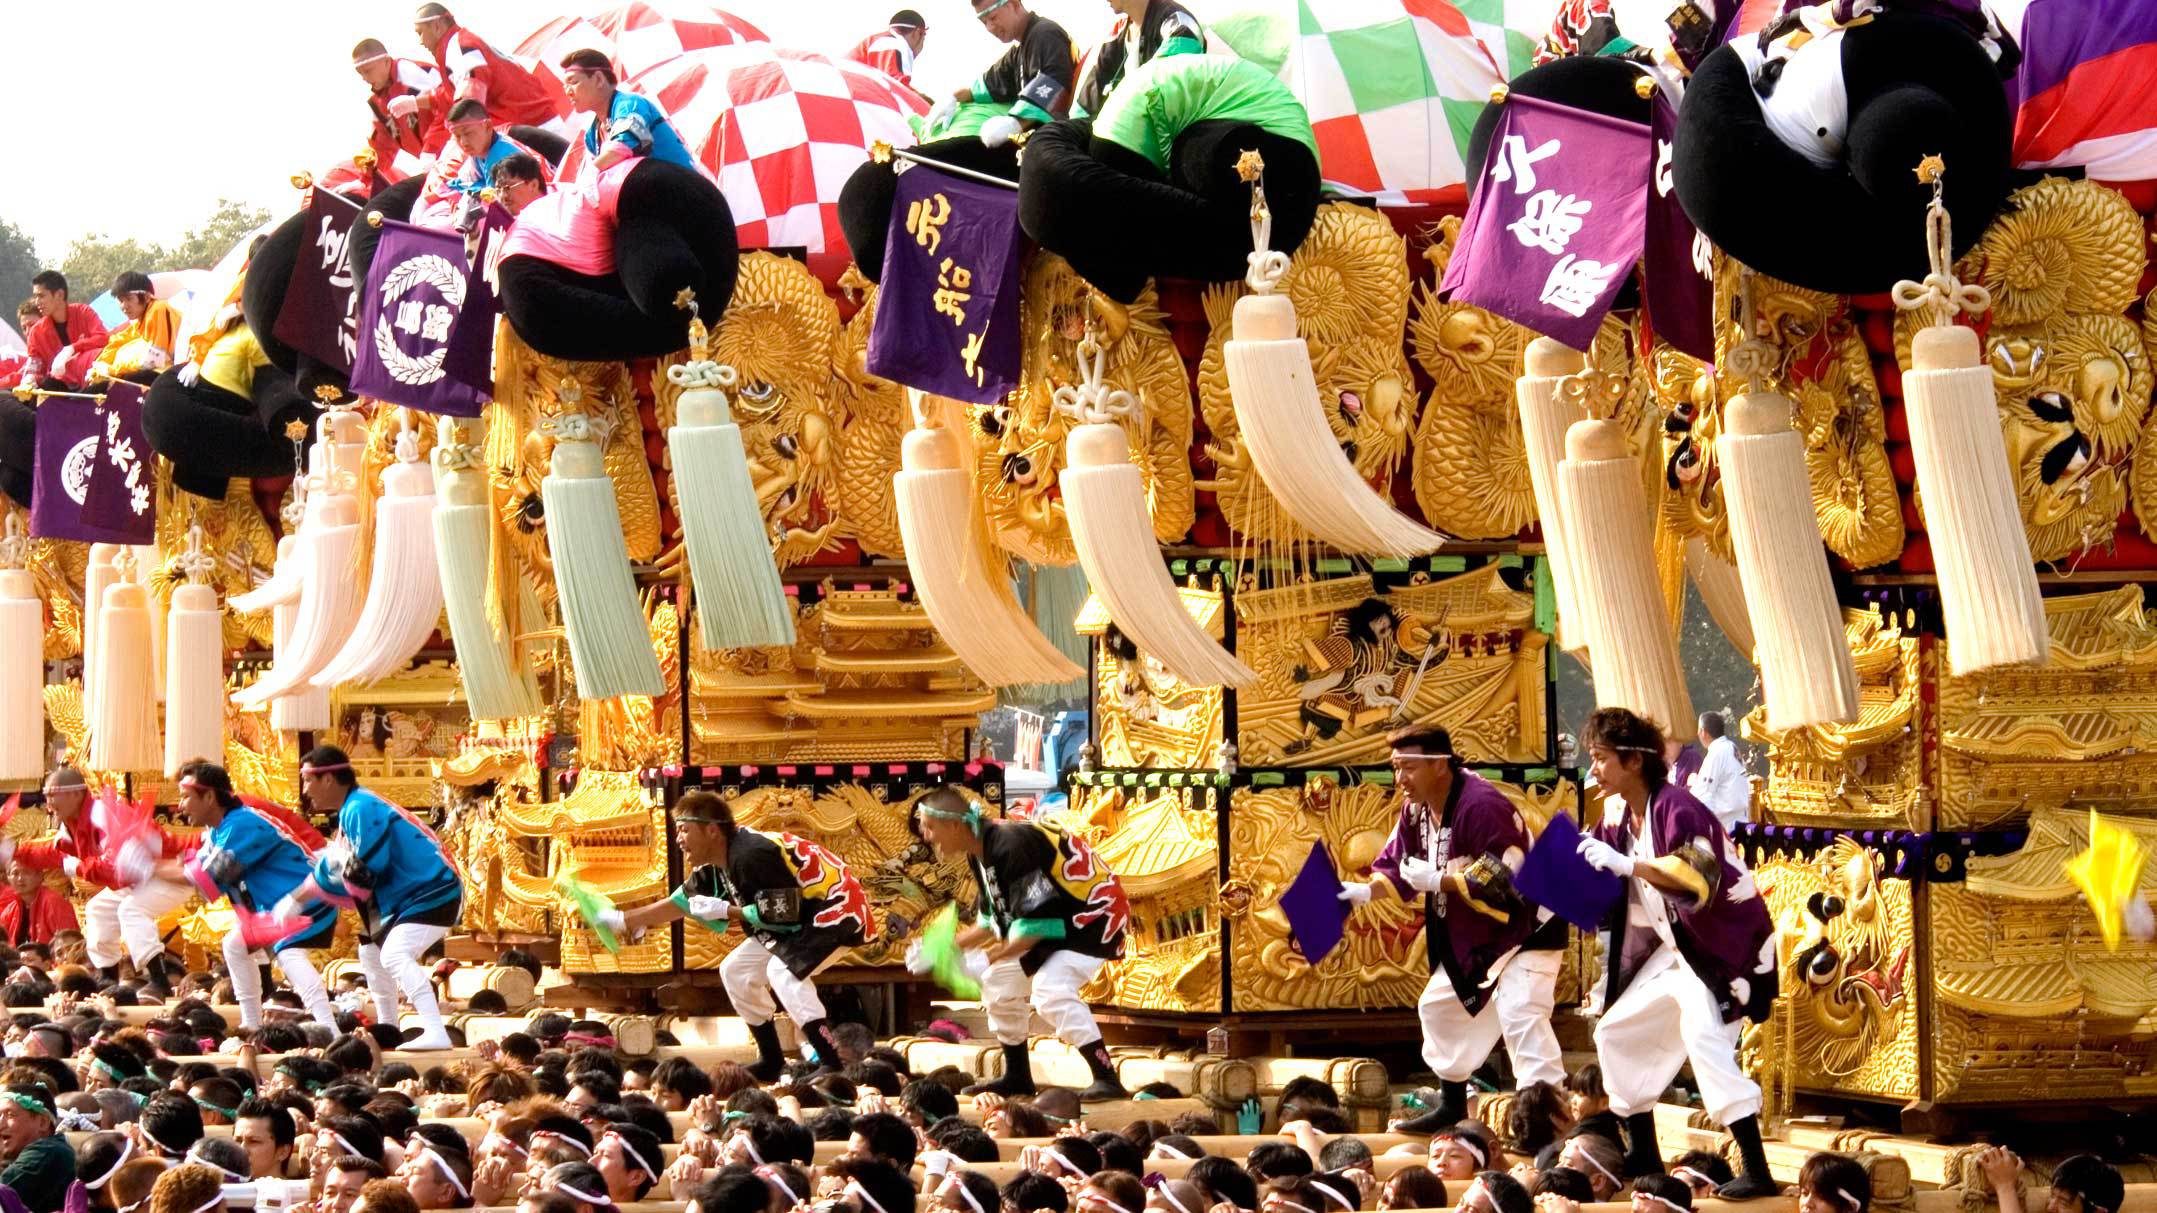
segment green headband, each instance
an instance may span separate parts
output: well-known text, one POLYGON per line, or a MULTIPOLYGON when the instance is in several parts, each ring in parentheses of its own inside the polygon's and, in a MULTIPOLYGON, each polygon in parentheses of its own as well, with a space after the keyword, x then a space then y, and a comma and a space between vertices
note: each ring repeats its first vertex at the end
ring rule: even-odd
POLYGON ((210 1102, 198 1097, 193 1097, 196 1104, 203 1109, 216 1112, 231 1120, 237 1120, 237 1110, 233 1108, 227 1108, 210 1102))
POLYGON ((57 1119, 56 1114, 51 1106, 33 1095, 11 1090, 0 1091, 0 1095, 23 1110, 52 1119, 57 1119))

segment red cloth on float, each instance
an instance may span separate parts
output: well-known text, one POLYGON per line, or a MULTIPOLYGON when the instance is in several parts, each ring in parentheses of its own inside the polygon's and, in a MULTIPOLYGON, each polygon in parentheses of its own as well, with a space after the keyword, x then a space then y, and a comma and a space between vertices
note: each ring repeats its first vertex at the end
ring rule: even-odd
POLYGON ((461 26, 452 30, 435 49, 435 64, 445 78, 436 90, 438 110, 445 116, 456 101, 469 97, 483 101, 496 128, 512 125, 543 126, 562 114, 546 87, 528 71, 461 26))

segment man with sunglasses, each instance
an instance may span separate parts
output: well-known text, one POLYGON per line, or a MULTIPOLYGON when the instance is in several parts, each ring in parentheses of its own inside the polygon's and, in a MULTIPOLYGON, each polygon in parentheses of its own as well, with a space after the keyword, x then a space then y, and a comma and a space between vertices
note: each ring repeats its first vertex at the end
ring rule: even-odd
POLYGON ((1439 1106, 1394 1126, 1400 1131, 1426 1134, 1468 1119, 1467 1082, 1502 1038, 1511 1058, 1518 1087, 1564 1081, 1561 1053, 1550 1021, 1565 924, 1524 899, 1511 884, 1532 842, 1524 817, 1495 786, 1463 768, 1446 729, 1414 725, 1388 738, 1401 805, 1393 832, 1372 865, 1373 880, 1344 883, 1339 898, 1354 908, 1380 897, 1421 898, 1431 976, 1418 1005, 1423 1031, 1422 1057, 1442 1081, 1439 1106))
POLYGON ((1028 10, 1023 0, 972 0, 974 12, 986 30, 1000 41, 1013 45, 974 81, 958 90, 930 114, 925 129, 938 130, 964 105, 990 103, 1008 108, 979 127, 981 142, 992 147, 1008 143, 1023 130, 1057 120, 1068 112, 1075 75, 1075 57, 1071 40, 1060 25, 1028 10))

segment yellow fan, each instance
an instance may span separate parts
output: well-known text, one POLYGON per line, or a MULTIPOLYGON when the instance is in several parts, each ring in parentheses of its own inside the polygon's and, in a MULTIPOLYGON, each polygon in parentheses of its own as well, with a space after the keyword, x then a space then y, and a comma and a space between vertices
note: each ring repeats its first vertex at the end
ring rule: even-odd
POLYGON ((2146 858, 2145 850, 2130 831, 2104 819, 2092 808, 2090 815, 2090 843, 2087 849, 2065 863, 2065 874, 2082 891, 2095 915, 2107 950, 2118 950, 2124 927, 2133 928, 2138 937, 2147 937, 2148 906, 2140 898, 2139 885, 2146 858))

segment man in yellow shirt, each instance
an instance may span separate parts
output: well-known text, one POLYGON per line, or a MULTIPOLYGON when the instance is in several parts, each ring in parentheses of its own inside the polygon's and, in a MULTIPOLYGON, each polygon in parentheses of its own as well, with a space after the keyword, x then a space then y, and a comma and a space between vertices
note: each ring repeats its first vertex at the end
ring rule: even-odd
POLYGON ((179 313, 168 303, 154 297, 154 286, 147 274, 139 271, 127 271, 116 276, 110 289, 129 322, 111 335, 87 377, 93 382, 123 377, 147 384, 156 374, 174 365, 179 313))

